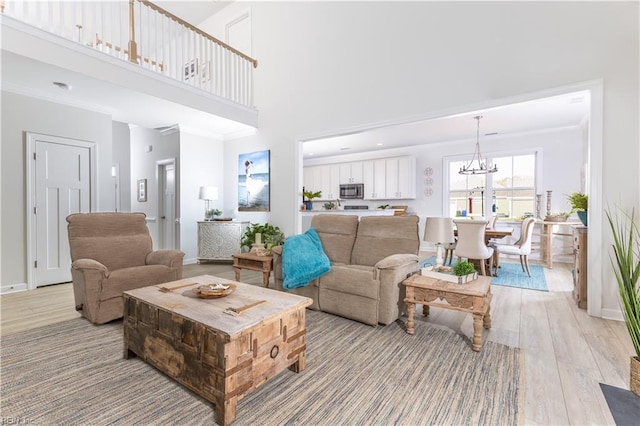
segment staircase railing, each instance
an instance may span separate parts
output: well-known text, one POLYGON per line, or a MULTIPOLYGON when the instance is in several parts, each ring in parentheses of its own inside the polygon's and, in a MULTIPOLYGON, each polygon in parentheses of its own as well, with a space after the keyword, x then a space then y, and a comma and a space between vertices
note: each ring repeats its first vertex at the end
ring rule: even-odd
POLYGON ((243 105, 253 107, 252 71, 257 65, 257 61, 147 0, 111 1, 70 1, 66 0, 30 1, 0 1, 0 12, 13 18, 110 55, 139 65, 145 68, 243 105))

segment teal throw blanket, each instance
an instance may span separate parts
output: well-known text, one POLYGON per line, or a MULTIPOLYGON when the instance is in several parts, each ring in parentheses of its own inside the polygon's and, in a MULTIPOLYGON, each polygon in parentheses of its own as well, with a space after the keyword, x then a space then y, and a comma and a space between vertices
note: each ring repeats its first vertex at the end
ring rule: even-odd
POLYGON ((286 238, 283 246, 282 257, 283 285, 284 289, 291 289, 308 285, 309 282, 329 272, 331 266, 330 261, 324 252, 318 235, 314 228, 311 228, 303 234, 291 236, 286 238))

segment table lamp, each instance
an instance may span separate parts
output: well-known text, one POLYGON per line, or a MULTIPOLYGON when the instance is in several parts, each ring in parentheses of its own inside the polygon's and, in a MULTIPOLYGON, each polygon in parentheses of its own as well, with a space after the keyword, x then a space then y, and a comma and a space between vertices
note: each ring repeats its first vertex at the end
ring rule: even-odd
POLYGON ((423 239, 425 241, 434 243, 436 246, 436 268, 442 267, 444 262, 443 255, 443 244, 446 244, 455 242, 453 227, 453 221, 451 218, 437 217, 428 217, 426 220, 426 224, 423 239))
POLYGON ((211 214, 210 202, 218 199, 218 188, 213 186, 201 186, 199 190, 199 199, 205 200, 205 220, 210 220, 212 215, 211 214))

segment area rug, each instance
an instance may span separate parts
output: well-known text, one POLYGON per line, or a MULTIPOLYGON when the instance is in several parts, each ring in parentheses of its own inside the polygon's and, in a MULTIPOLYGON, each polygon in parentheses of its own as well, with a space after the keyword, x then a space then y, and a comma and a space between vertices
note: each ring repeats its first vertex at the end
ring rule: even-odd
MULTIPOLYGON (((531 278, 522 269, 520 263, 512 263, 500 261, 500 265, 498 277, 493 277, 491 283, 496 285, 543 291, 548 291, 543 266, 530 264, 531 278)), ((435 265, 435 255, 420 261, 421 268, 427 265, 435 265)), ((450 266, 455 265, 458 261, 454 258, 450 266)))
MULTIPOLYGON (((414 335, 407 335, 401 322, 385 326, 372 327, 332 315, 307 310, 307 368, 299 374, 286 370, 240 401, 235 424, 284 425, 302 424, 325 425, 350 424, 384 425, 451 424, 487 424, 500 425, 520 423, 522 413, 521 350, 486 341, 481 352, 472 352, 468 339, 449 330, 424 323, 417 325, 414 335)), ((214 425, 213 406, 137 358, 123 360, 123 333, 121 321, 96 327, 82 318, 1 337, 1 418, 21 419, 29 424, 214 425)))
POLYGON ((601 383, 600 382, 600 387, 610 410, 615 421, 615 424, 619 426, 628 425, 628 426, 640 424, 638 417, 640 413, 640 397, 639 397, 629 390, 616 387, 601 383))

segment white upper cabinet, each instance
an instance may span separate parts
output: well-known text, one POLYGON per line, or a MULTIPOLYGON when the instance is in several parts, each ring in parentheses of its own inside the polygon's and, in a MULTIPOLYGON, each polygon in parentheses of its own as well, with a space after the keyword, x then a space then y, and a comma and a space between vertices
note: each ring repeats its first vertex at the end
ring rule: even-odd
POLYGON ((320 200, 334 200, 339 198, 339 184, 364 183, 364 199, 370 200, 401 199, 408 199, 415 198, 416 187, 415 164, 415 158, 411 156, 401 156, 403 157, 384 158, 357 162, 341 163, 304 167, 304 179, 305 189, 311 191, 323 191, 320 200))
POLYGON ((340 184, 363 183, 363 162, 352 162, 348 163, 339 163, 340 184))
POLYGON ((415 157, 405 156, 386 159, 386 199, 414 199, 416 195, 415 157))
POLYGON ((364 198, 367 199, 386 199, 386 163, 385 159, 379 159, 377 160, 371 160, 363 162, 363 168, 364 198))

